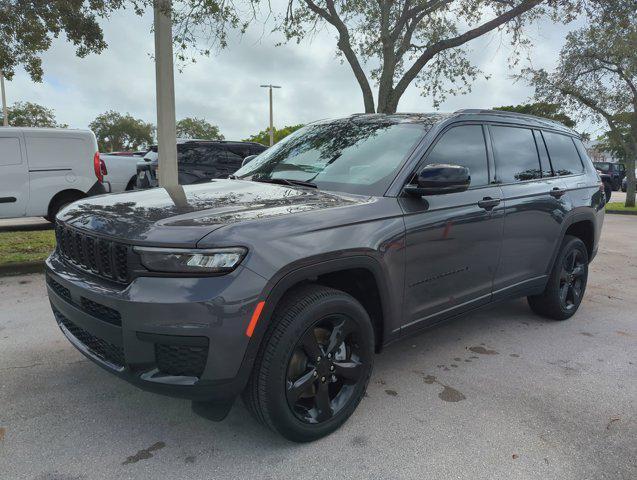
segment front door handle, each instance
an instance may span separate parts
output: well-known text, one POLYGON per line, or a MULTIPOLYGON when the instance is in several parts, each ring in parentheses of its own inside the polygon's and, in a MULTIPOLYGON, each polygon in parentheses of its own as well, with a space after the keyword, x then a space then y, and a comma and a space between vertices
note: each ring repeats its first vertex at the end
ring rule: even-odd
POLYGON ((484 197, 482 201, 478 201, 478 206, 488 211, 492 210, 495 206, 499 205, 502 199, 489 197, 484 197))
POLYGON ((559 199, 560 198, 566 193, 566 190, 558 187, 555 187, 548 193, 555 198, 559 199))

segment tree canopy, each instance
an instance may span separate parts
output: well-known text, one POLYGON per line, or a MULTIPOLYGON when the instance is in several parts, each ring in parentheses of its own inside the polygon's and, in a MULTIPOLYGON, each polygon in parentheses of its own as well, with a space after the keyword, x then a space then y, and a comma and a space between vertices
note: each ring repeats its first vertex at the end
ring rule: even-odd
POLYGON ((100 151, 107 152, 126 150, 135 150, 141 147, 146 147, 153 143, 155 129, 154 125, 135 118, 128 114, 123 115, 117 112, 111 110, 99 115, 89 124, 89 128, 93 131, 97 139, 100 151))
POLYGON ((143 3, 132 0, 54 0, 40 1, 0 0, 0 69, 8 80, 12 79, 17 67, 23 66, 34 81, 42 81, 43 72, 40 55, 51 47, 52 40, 63 34, 76 48, 76 54, 80 57, 84 57, 90 53, 99 53, 107 47, 99 21, 109 15, 112 11, 123 7, 127 4, 143 3))
POLYGON ((570 128, 574 128, 576 126, 576 122, 570 117, 561 111, 561 106, 557 104, 542 102, 537 102, 530 104, 523 104, 512 106, 493 107, 494 110, 507 111, 537 116, 557 121, 570 128))
POLYGON ((362 92, 365 112, 396 112, 400 99, 410 84, 415 83, 423 96, 431 96, 436 107, 448 96, 470 91, 472 82, 481 74, 480 69, 471 63, 463 46, 472 40, 496 30, 508 33, 514 45, 529 44, 523 33, 524 24, 548 14, 555 20, 569 21, 586 0, 376 0, 288 0, 287 13, 281 27, 289 40, 301 41, 328 23, 336 33, 338 53, 350 66, 362 92), (375 81, 378 87, 377 100, 375 101, 370 81, 375 81), (372 63, 371 80, 362 66, 367 63, 372 63))
POLYGON ((65 128, 69 125, 63 124, 58 124, 53 110, 33 102, 16 102, 8 108, 8 122, 10 126, 21 127, 56 127, 65 128))
MULTIPOLYGON (((303 124, 294 125, 286 126, 280 129, 274 128, 274 143, 278 142, 290 134, 304 126, 303 124)), ((270 135, 269 128, 266 128, 244 140, 247 141, 256 142, 269 147, 270 135)))
POLYGON ((625 151, 628 185, 626 206, 631 207, 635 205, 635 158, 637 154, 637 54, 637 0, 608 0, 598 4, 593 12, 588 26, 568 33, 565 45, 561 51, 556 69, 551 72, 527 68, 520 75, 536 87, 535 95, 538 100, 560 104, 568 111, 583 119, 587 118, 597 122, 604 122, 608 126, 610 138, 625 151), (629 125, 623 130, 622 125, 629 125))
POLYGON ((177 137, 180 138, 196 139, 215 140, 224 140, 224 136, 220 132, 219 127, 210 123, 204 119, 193 117, 188 117, 178 121, 176 124, 177 137))

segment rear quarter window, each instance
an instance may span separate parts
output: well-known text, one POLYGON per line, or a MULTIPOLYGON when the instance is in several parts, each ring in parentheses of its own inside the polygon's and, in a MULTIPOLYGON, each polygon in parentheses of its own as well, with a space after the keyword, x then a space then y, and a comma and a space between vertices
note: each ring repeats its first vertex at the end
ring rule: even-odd
POLYGON ((551 132, 543 132, 544 139, 555 174, 560 176, 567 175, 578 174, 584 172, 584 167, 574 142, 572 138, 568 136, 551 132))

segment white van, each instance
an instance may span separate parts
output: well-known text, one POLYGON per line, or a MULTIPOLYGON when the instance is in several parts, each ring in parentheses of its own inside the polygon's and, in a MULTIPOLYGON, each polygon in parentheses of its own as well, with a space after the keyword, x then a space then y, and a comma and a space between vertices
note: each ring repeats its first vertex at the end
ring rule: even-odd
POLYGON ((104 164, 100 161, 96 139, 91 130, 7 127, 0 127, 0 218, 31 217, 41 216, 53 222, 56 214, 63 206, 86 196, 107 193, 107 189, 102 182, 105 171, 104 164))

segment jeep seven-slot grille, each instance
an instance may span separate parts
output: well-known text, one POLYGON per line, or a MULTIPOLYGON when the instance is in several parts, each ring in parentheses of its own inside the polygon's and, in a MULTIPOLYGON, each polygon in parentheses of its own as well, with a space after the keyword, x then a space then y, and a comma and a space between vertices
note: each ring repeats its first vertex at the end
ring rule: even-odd
POLYGON ((55 230, 58 253, 66 260, 78 268, 104 278, 118 282, 125 283, 130 282, 129 264, 130 246, 90 235, 85 233, 57 223, 55 230))
POLYGON ((58 323, 63 326, 80 342, 87 347, 89 351, 98 357, 120 368, 124 367, 125 363, 124 355, 122 347, 113 344, 97 337, 75 324, 55 308, 52 309, 58 323))

